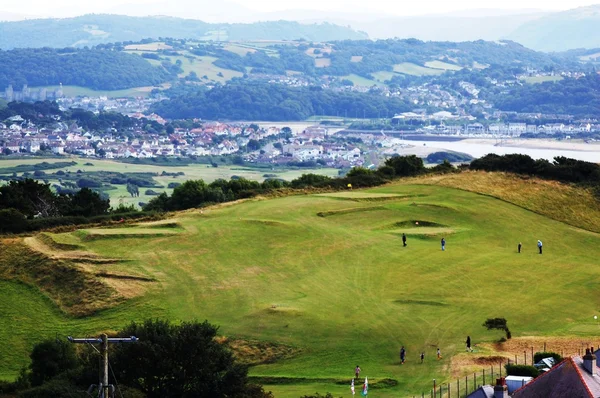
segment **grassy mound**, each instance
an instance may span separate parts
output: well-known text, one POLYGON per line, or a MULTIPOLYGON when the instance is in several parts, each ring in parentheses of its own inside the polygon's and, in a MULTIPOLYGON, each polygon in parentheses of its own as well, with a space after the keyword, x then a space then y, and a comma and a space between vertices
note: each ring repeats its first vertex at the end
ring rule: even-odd
POLYGON ((0 278, 7 280, 13 280, 22 282, 28 285, 37 287, 65 312, 75 316, 88 316, 100 310, 116 305, 120 300, 115 291, 96 278, 80 270, 70 262, 51 258, 32 249, 19 241, 14 241, 3 240, 0 255, 0 278))

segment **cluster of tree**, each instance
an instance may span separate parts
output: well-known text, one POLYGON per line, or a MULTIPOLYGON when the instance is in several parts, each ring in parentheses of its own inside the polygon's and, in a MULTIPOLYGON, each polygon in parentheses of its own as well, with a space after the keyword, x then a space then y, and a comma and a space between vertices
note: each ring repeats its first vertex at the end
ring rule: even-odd
POLYGON ((474 158, 470 155, 465 153, 455 152, 441 151, 443 152, 436 152, 429 154, 426 158, 427 162, 433 164, 438 164, 442 163, 446 161, 453 163, 466 162, 471 162, 474 158))
POLYGON ((169 196, 164 192, 149 201, 144 207, 144 211, 167 211, 182 210, 206 206, 212 204, 232 201, 243 198, 247 198, 268 190, 273 189, 282 188, 288 186, 286 182, 275 179, 268 179, 261 183, 241 178, 228 180, 218 179, 207 185, 203 180, 189 180, 174 188, 173 195, 169 196))
POLYGON ((565 66, 579 67, 576 59, 563 54, 548 54, 531 50, 515 42, 505 41, 501 43, 482 40, 456 43, 452 42, 421 41, 416 39, 388 39, 375 41, 357 40, 349 40, 333 43, 336 50, 329 55, 332 61, 330 68, 324 68, 329 74, 342 75, 353 73, 363 75, 377 71, 392 70, 394 64, 409 62, 421 65, 434 59, 439 59, 448 63, 471 68, 475 62, 485 65, 499 65, 505 67, 514 67, 515 63, 539 68, 565 66), (351 56, 362 56, 362 62, 351 62, 351 56))
POLYGON ((65 161, 50 163, 44 161, 44 162, 33 164, 23 164, 15 166, 9 167, 0 168, 0 174, 16 173, 35 172, 39 172, 45 170, 58 169, 77 165, 77 162, 73 161, 65 161))
POLYGON ((529 155, 515 154, 503 155, 489 154, 470 163, 471 170, 500 171, 530 175, 542 178, 571 183, 575 183, 595 187, 600 186, 600 165, 594 163, 563 157, 555 157, 553 162, 542 159, 534 160, 529 155))
MULTIPOLYGON (((140 341, 130 344, 110 345, 110 380, 112 384, 118 382, 120 397, 195 397, 208 396, 220 398, 232 397, 249 398, 272 398, 272 394, 264 391, 262 386, 250 382, 248 378, 248 367, 239 363, 230 349, 216 340, 218 328, 207 322, 187 322, 177 325, 161 320, 148 320, 140 324, 133 322, 117 333, 117 337, 136 336, 140 341)), ((15 383, 0 383, 0 393, 15 394, 24 398, 37 398, 48 397, 65 398, 84 395, 91 384, 98 385, 98 376, 102 370, 100 366, 102 359, 99 350, 89 346, 76 346, 65 340, 51 339, 36 344, 30 353, 31 364, 22 371, 15 383)))
POLYGON ((511 89, 508 94, 498 94, 491 99, 500 110, 533 113, 537 112, 555 114, 570 114, 578 116, 597 116, 600 108, 600 75, 593 73, 580 78, 566 78, 560 81, 518 86, 511 89))
POLYGON ((396 177, 414 176, 429 172, 440 173, 452 172, 458 170, 447 161, 433 168, 427 169, 424 165, 423 160, 415 155, 409 156, 396 156, 386 160, 385 164, 376 170, 360 167, 353 168, 343 177, 335 178, 314 174, 304 174, 300 177, 289 182, 270 178, 261 183, 240 178, 233 178, 229 181, 220 179, 208 184, 201 180, 188 181, 175 188, 171 196, 163 193, 149 201, 144 207, 144 211, 167 211, 182 210, 201 207, 216 203, 221 203, 254 196, 274 190, 285 188, 298 189, 315 188, 338 189, 369 187, 382 185, 396 177))
POLYGON ((102 199, 100 195, 88 188, 83 188, 72 194, 55 194, 51 189, 49 184, 45 184, 31 179, 26 179, 21 181, 9 181, 8 184, 0 187, 0 233, 11 232, 21 232, 29 229, 29 222, 36 218, 52 218, 73 216, 78 217, 90 217, 109 213, 110 206, 109 201, 102 199))
POLYGON ((25 84, 32 86, 47 86, 60 84, 80 86, 101 90, 111 90, 124 89, 133 87, 158 85, 175 77, 163 68, 154 67, 148 61, 137 55, 123 52, 94 49, 79 49, 67 48, 59 50, 47 48, 28 49, 17 49, 6 51, 0 51, 0 89, 12 84, 15 90, 19 90, 25 84))
POLYGON ((50 189, 50 185, 30 179, 10 180, 7 185, 0 186, 0 234, 7 233, 19 233, 27 231, 34 231, 66 225, 78 225, 92 223, 103 223, 127 218, 136 219, 143 218, 150 219, 157 218, 151 213, 138 211, 132 206, 120 205, 116 208, 111 208, 109 200, 106 196, 86 187, 79 189, 78 185, 72 185, 73 189, 66 189, 62 192, 55 193, 50 189))
POLYGON ((391 98, 385 97, 377 93, 339 92, 323 90, 319 87, 304 87, 298 88, 260 82, 234 81, 224 86, 218 86, 208 91, 199 91, 171 98, 171 100, 159 102, 151 107, 151 111, 159 114, 164 117, 175 119, 200 118, 211 120, 267 120, 271 121, 292 120, 303 120, 314 115, 335 115, 353 117, 360 116, 374 118, 386 114, 393 114, 410 110, 412 105, 397 97, 391 98))

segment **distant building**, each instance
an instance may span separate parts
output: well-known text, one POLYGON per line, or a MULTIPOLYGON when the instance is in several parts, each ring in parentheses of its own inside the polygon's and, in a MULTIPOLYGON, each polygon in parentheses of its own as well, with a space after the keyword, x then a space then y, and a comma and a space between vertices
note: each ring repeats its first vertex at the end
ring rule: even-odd
POLYGON ((58 89, 49 92, 46 88, 35 89, 29 88, 27 84, 25 84, 21 91, 15 91, 12 84, 5 88, 3 92, 0 92, 0 98, 2 98, 9 102, 17 101, 26 102, 44 101, 50 99, 58 99, 64 96, 61 83, 58 89))

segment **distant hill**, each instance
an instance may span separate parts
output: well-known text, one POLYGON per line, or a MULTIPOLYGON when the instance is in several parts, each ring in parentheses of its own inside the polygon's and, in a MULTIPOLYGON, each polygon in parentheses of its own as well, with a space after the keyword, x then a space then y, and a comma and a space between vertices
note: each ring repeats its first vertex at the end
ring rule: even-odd
POLYGON ((113 90, 144 86, 154 86, 174 78, 173 73, 178 73, 172 66, 170 71, 163 67, 156 67, 140 56, 117 51, 94 49, 69 49, 59 50, 44 48, 46 49, 18 49, 6 51, 0 51, 0 91, 11 83, 16 89, 25 84, 32 86, 41 86, 56 85, 60 83, 104 90, 113 90))
POLYGON ((327 23, 315 24, 303 24, 296 22, 282 21, 260 22, 248 24, 211 24, 198 20, 169 17, 132 17, 116 15, 87 15, 79 17, 60 19, 40 19, 11 22, 0 22, 0 49, 40 47, 52 47, 56 48, 92 46, 103 43, 131 41, 138 41, 145 38, 171 37, 204 40, 291 40, 324 41, 368 38, 367 34, 348 28, 327 23))
POLYGON ((508 35, 508 38, 531 48, 541 51, 562 51, 579 48, 595 48, 600 47, 600 36, 597 29, 600 25, 600 5, 595 5, 552 14, 543 17, 526 23, 515 29, 515 31, 508 35))

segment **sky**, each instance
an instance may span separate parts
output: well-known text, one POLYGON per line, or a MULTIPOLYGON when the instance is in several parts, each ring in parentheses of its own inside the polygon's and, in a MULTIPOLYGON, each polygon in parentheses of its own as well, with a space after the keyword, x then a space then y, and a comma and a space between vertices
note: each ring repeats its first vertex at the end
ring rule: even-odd
MULTIPOLYGON (((431 0, 409 1, 379 0, 224 0, 231 6, 237 5, 240 9, 253 14, 276 12, 296 9, 301 10, 335 11, 349 13, 363 13, 405 16, 452 12, 456 11, 477 9, 520 10, 518 9, 555 10, 562 10, 600 3, 600 0, 593 1, 577 0, 562 1, 550 0, 490 0, 483 2, 479 0, 431 0)), ((164 15, 170 15, 170 11, 179 8, 179 13, 186 8, 194 8, 195 14, 206 11, 207 14, 222 13, 224 8, 211 10, 211 5, 222 3, 224 1, 204 0, 54 0, 0 0, 2 4, 1 12, 31 16, 60 17, 80 15, 86 13, 124 13, 141 15, 146 6, 153 14, 158 12, 164 15)))

